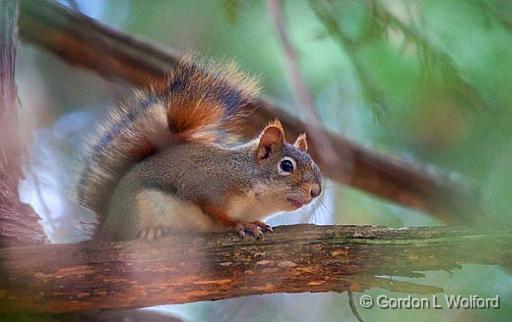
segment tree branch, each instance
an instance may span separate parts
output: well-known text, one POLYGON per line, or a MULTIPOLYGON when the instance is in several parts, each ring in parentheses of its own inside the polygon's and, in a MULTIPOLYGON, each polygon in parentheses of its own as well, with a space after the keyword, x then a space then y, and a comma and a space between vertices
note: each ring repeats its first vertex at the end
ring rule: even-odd
MULTIPOLYGON (((162 81, 166 72, 180 59, 174 53, 136 39, 97 22, 85 16, 48 1, 22 1, 21 6, 21 33, 24 39, 50 51, 72 64, 96 71, 105 78, 124 81, 143 87, 150 83, 162 81)), ((364 148, 344 138, 321 129, 314 129, 322 132, 337 155, 341 163, 334 166, 328 166, 322 161, 318 147, 311 147, 311 155, 320 162, 323 173, 332 179, 394 202, 428 212, 446 222, 453 223, 462 222, 467 223, 470 218, 467 209, 478 210, 478 194, 474 188, 452 179, 438 171, 388 157, 364 148)), ((292 139, 308 128, 304 123, 293 117, 266 100, 260 100, 255 105, 259 108, 248 117, 247 125, 244 129, 244 136, 252 138, 270 119, 278 117, 286 127, 288 139, 292 139)))
POLYGON ((241 240, 234 234, 211 234, 192 236, 175 236, 151 242, 141 240, 115 243, 86 242, 74 244, 31 246, 0 249, 1 276, 0 281, 0 313, 24 310, 55 313, 87 310, 142 307, 167 303, 181 303, 229 298, 248 295, 285 292, 361 291, 375 286, 410 293, 424 293, 439 292, 443 289, 403 282, 389 282, 379 276, 422 277, 421 272, 429 270, 452 270, 461 264, 468 263, 510 265, 511 253, 512 231, 487 232, 448 227, 396 229, 368 226, 330 226, 296 225, 278 227, 262 241, 241 240))
POLYGON ((18 0, 5 0, 0 2, 0 138, 0 245, 4 247, 8 245, 31 243, 41 243, 47 240, 39 221, 39 216, 27 205, 20 202, 18 191, 18 184, 22 174, 21 166, 23 146, 19 136, 18 117, 16 105, 15 65, 17 38, 18 0))
POLYGON ((86 312, 79 312, 60 314, 23 313, 16 313, 0 314, 0 321, 7 321, 40 322, 183 322, 183 320, 177 317, 146 310, 135 309, 133 310, 109 310, 86 312))

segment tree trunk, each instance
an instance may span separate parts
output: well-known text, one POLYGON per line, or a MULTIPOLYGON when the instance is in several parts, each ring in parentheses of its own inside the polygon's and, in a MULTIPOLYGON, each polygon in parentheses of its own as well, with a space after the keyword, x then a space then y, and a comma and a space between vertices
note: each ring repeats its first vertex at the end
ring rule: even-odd
POLYGON ((39 217, 30 206, 20 202, 18 191, 18 184, 22 174, 21 167, 23 146, 19 136, 18 119, 16 105, 15 65, 17 34, 18 0, 1 0, 0 5, 0 246, 4 247, 10 245, 33 243, 41 243, 47 240, 39 221, 39 217))

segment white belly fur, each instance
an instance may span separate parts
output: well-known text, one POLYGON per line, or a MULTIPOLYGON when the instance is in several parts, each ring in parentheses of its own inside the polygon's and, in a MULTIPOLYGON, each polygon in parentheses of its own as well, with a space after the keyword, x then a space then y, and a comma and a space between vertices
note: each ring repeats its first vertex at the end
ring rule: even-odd
POLYGON ((261 184, 257 184, 244 196, 235 196, 230 201, 230 206, 227 212, 228 218, 245 222, 249 222, 257 220, 262 220, 266 218, 280 210, 280 205, 272 191, 269 191, 265 185, 261 184))
POLYGON ((216 224, 208 215, 205 215, 199 207, 193 203, 181 200, 169 193, 154 189, 149 189, 139 193, 136 198, 138 208, 140 212, 141 228, 151 228, 160 226, 168 228, 172 230, 185 231, 198 231, 202 232, 213 231, 225 231, 226 228, 216 224))

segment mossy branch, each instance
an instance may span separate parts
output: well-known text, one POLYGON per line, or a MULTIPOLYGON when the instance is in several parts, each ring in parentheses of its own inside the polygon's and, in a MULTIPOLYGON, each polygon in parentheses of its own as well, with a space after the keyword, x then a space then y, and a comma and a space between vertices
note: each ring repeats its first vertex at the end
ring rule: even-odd
POLYGON ((501 265, 510 265, 511 254, 512 230, 485 232, 473 229, 437 227, 398 229, 369 226, 331 226, 295 225, 278 227, 263 240, 240 240, 236 234, 214 234, 187 236, 175 236, 151 242, 140 240, 129 242, 109 243, 87 242, 70 244, 17 247, 0 249, 1 276, 0 283, 0 312, 27 311, 58 313, 87 310, 131 308, 173 303, 181 303, 222 299, 248 295, 284 292, 328 292, 361 291, 375 287, 407 293, 440 293, 442 288, 388 280, 380 276, 423 277, 422 272, 433 270, 453 270, 466 263, 501 265))

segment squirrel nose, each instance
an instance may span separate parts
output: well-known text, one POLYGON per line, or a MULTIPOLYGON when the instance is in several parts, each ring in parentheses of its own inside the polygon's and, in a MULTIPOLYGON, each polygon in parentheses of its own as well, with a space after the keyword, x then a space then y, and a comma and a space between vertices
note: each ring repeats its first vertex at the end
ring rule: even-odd
POLYGON ((318 184, 314 184, 310 189, 310 194, 312 198, 314 198, 320 195, 321 191, 321 186, 318 184))

